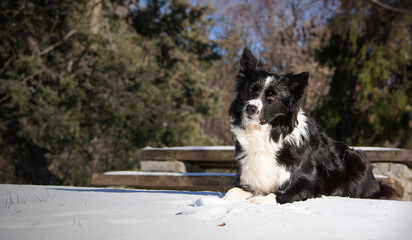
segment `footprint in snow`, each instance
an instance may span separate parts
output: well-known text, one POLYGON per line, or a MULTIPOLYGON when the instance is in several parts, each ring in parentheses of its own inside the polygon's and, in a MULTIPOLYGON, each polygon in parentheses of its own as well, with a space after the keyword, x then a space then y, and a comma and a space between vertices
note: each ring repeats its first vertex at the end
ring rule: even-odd
POLYGON ((202 197, 194 202, 194 203, 187 206, 185 210, 176 214, 177 215, 189 215, 196 218, 206 220, 218 220, 222 218, 228 214, 231 210, 228 205, 225 201, 217 197, 202 197))

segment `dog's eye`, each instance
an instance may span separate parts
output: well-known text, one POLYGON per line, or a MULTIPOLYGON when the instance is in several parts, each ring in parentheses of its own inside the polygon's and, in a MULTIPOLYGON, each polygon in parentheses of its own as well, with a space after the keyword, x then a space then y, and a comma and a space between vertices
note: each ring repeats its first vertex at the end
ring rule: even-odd
POLYGON ((248 93, 250 97, 252 95, 254 91, 254 87, 252 85, 250 88, 249 86, 248 93))
POLYGON ((275 95, 270 95, 266 97, 266 100, 269 101, 273 101, 277 98, 276 97, 275 95))

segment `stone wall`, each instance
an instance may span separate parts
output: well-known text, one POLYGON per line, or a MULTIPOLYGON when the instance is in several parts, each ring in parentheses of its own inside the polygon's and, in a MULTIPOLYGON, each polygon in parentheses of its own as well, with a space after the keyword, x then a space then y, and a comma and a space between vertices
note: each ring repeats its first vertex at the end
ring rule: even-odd
POLYGON ((412 169, 404 164, 390 163, 374 163, 373 166, 374 166, 373 173, 376 175, 382 175, 386 176, 395 180, 395 187, 399 192, 403 192, 399 199, 403 200, 412 201, 412 169))

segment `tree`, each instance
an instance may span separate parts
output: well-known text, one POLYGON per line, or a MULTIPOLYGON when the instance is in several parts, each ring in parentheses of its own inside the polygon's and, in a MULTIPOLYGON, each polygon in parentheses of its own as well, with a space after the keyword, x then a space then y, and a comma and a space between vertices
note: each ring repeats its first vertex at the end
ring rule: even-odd
MULTIPOLYGON (((394 11, 370 1, 354 1, 340 1, 339 11, 329 20, 328 27, 331 36, 319 52, 319 59, 321 63, 335 69, 331 84, 329 95, 325 100, 326 104, 316 111, 316 117, 332 136, 353 145, 380 145, 408 147, 412 148, 412 97, 411 92, 412 88, 411 45, 411 15, 394 11)), ((391 1, 391 7, 398 9, 412 9, 411 1, 391 1)))
POLYGON ((204 38, 203 28, 207 21, 203 19, 206 8, 193 6, 183 1, 147 1, 146 7, 132 13, 122 1, 21 1, 1 1, 0 53, 0 169, 3 182, 19 182, 43 184, 58 183, 88 186, 92 172, 138 168, 138 163, 134 158, 135 149, 146 146, 163 146, 197 144, 209 144, 214 141, 202 131, 203 118, 212 114, 218 106, 220 97, 218 91, 207 86, 210 67, 216 56, 213 42, 204 38), (151 7, 151 3, 161 3, 157 16, 161 21, 154 25, 160 29, 169 29, 173 25, 180 27, 171 33, 149 28, 145 33, 140 27, 150 22, 138 24, 138 20, 151 7), (191 17, 177 17, 184 13, 191 17), (174 5, 180 11, 175 14, 174 5), (196 46, 204 47, 201 51, 196 46))
MULTIPOLYGON (((216 139, 205 139, 202 127, 204 123, 204 117, 214 115, 220 109, 220 95, 217 88, 211 88, 210 82, 215 75, 211 68, 214 61, 220 58, 217 52, 217 45, 208 38, 208 28, 211 23, 211 19, 206 17, 211 13, 208 8, 200 5, 196 6, 182 0, 168 1, 155 0, 147 1, 144 7, 140 7, 136 3, 133 14, 133 26, 139 34, 155 42, 157 54, 156 63, 160 66, 155 86, 166 89, 169 97, 166 101, 171 103, 172 110, 156 111, 155 115, 162 111, 171 113, 162 118, 174 120, 170 121, 164 121, 162 125, 171 124, 160 138, 165 145, 188 145, 195 144, 199 145, 217 143, 216 139)), ((161 127, 157 132, 161 132, 161 127)))
POLYGON ((330 69, 326 66, 319 66, 318 62, 314 56, 314 51, 320 46, 321 40, 325 35, 324 27, 327 19, 332 13, 331 6, 326 4, 324 0, 314 1, 301 0, 287 1, 276 0, 244 1, 224 1, 216 0, 214 5, 219 6, 214 14, 217 21, 215 36, 222 53, 222 61, 214 67, 219 76, 212 82, 224 91, 224 105, 219 115, 208 120, 206 126, 207 132, 219 137, 227 144, 233 144, 233 137, 229 130, 230 121, 227 116, 227 111, 230 103, 234 97, 234 78, 239 68, 239 60, 243 48, 247 46, 255 52, 270 70, 279 73, 310 71, 310 77, 309 86, 303 102, 304 108, 307 112, 313 111, 318 105, 322 104, 321 97, 327 94, 327 86, 330 81, 330 69))

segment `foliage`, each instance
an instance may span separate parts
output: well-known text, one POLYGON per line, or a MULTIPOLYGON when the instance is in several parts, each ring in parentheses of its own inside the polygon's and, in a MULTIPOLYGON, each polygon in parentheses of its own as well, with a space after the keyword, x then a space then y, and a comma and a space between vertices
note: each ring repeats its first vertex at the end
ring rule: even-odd
MULTIPOLYGON (((411 15, 400 13, 365 0, 359 1, 352 0, 350 1, 341 1, 339 12, 330 19, 328 26, 330 37, 325 45, 319 52, 319 59, 322 64, 326 64, 335 69, 328 98, 325 105, 316 112, 317 118, 333 137, 353 145, 386 145, 407 147, 412 148, 412 95, 411 38, 411 15)), ((392 1, 391 6, 397 9, 412 9, 411 1, 392 1)))
POLYGON ((234 78, 239 68, 239 60, 243 49, 246 45, 253 50, 271 71, 281 73, 310 71, 310 83, 302 102, 305 110, 309 113, 320 104, 321 96, 327 94, 327 87, 330 81, 330 72, 328 67, 320 66, 314 56, 313 51, 319 47, 321 40, 325 36, 324 25, 328 16, 332 14, 329 4, 322 0, 300 0, 286 1, 282 0, 260 1, 245 0, 239 1, 214 0, 216 8, 217 27, 214 34, 218 41, 219 48, 221 49, 223 61, 215 66, 215 70, 218 74, 218 78, 214 79, 212 83, 224 89, 224 106, 218 116, 207 120, 206 131, 224 140, 227 145, 233 144, 233 135, 229 130, 229 120, 227 116, 228 106, 234 97, 234 78))
POLYGON ((211 78, 210 69, 213 60, 217 58, 214 43, 207 39, 204 29, 207 20, 203 18, 208 9, 195 6, 183 1, 147 1, 147 6, 134 5, 140 10, 130 13, 122 1, 19 1, 1 1, 0 54, 0 160, 1 181, 35 183, 40 184, 59 183, 79 185, 87 185, 92 173, 120 169, 132 169, 138 167, 133 155, 136 149, 145 146, 200 145, 214 142, 202 132, 203 117, 212 115, 218 107, 220 96, 216 89, 208 87, 207 82, 211 78), (148 12, 156 13, 152 17, 148 12))

